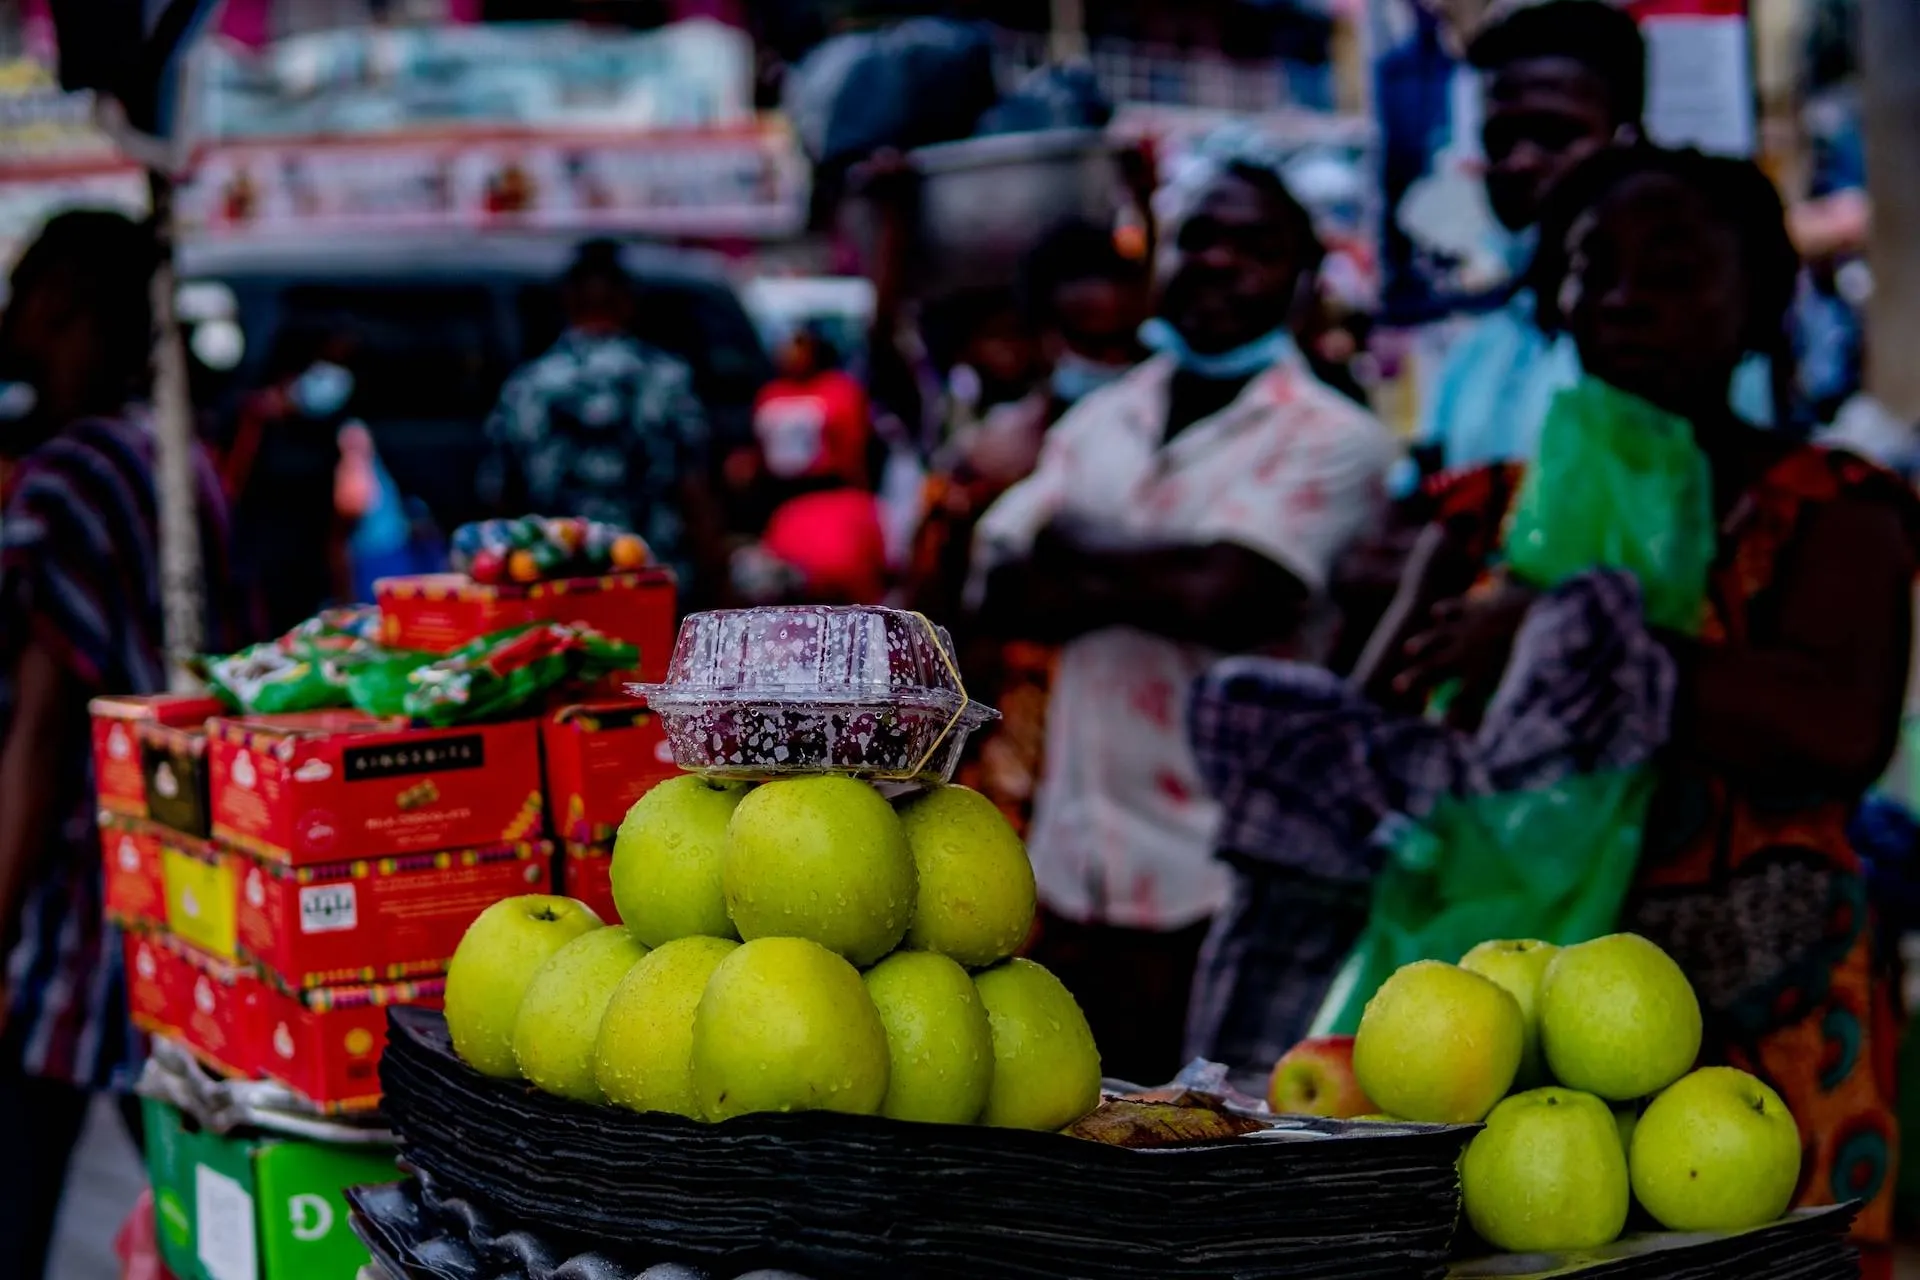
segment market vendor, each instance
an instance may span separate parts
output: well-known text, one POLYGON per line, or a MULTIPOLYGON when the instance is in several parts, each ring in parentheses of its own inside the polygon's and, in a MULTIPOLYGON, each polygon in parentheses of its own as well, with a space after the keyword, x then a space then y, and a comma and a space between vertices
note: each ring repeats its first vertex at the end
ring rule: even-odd
MULTIPOLYGON (((1906 485, 1858 459, 1755 429, 1728 409, 1728 389, 1743 358, 1759 352, 1781 359, 1798 264, 1774 187, 1753 164, 1641 148, 1598 155, 1566 179, 1543 220, 1542 319, 1569 329, 1588 373, 1689 421, 1711 468, 1719 544, 1698 641, 1658 635, 1679 668, 1679 709, 1622 927, 1646 935, 1681 963, 1706 1013, 1705 1063, 1725 1062, 1761 1077, 1785 1099, 1807 1143, 1799 1204, 1863 1203, 1856 1234, 1872 1244, 1889 1241, 1898 1135, 1890 1068, 1897 1031, 1894 977, 1879 970, 1863 870, 1846 832, 1850 812, 1890 759, 1899 730, 1913 628, 1911 586, 1920 555, 1920 510, 1906 485)), ((1449 680, 1496 680, 1529 596, 1513 585, 1441 610, 1404 649, 1395 683, 1415 693, 1449 680)), ((1512 487, 1462 482, 1459 492, 1484 499, 1481 528, 1498 528, 1512 487)), ((1619 644, 1633 644, 1637 618, 1622 618, 1619 644)))
MULTIPOLYGON (((0 338, 0 378, 33 389, 32 412, 6 423, 0 447, 20 456, 8 479, 0 522, 0 938, 8 949, 0 983, 0 1128, 7 1154, 0 1162, 0 1275, 35 1280, 44 1268, 67 1169, 95 1091, 130 1084, 131 1045, 118 934, 104 921, 102 869, 87 708, 94 695, 158 693, 166 688, 153 423, 144 406, 152 328, 150 280, 159 257, 150 230, 114 212, 64 213, 49 222, 15 266, 0 338)), ((198 502, 212 650, 227 645, 225 508, 211 464, 200 458, 198 502)))
POLYGON ((1226 898, 1227 873, 1211 854, 1217 811, 1202 793, 1184 730, 1188 687, 1221 654, 1269 650, 1312 656, 1323 636, 1320 596, 1332 559, 1378 511, 1394 443, 1378 422, 1312 376, 1294 341, 1291 325, 1322 253, 1310 218, 1271 166, 1222 160, 1191 186, 1171 230, 1157 318, 1144 333, 1157 355, 1125 378, 1084 398, 1049 432, 1035 472, 987 511, 977 531, 973 572, 983 628, 1003 638, 1064 643, 1047 710, 1046 754, 1029 842, 1043 909, 1035 956, 1055 971, 1083 1003, 1110 1074, 1156 1084, 1177 1070, 1191 973, 1210 918, 1226 898))

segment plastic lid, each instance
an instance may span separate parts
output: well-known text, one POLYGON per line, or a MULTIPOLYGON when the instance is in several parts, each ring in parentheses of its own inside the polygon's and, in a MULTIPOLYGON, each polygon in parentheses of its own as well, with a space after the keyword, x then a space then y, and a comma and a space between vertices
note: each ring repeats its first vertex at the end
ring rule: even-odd
POLYGON ((949 635, 920 614, 878 607, 805 606, 716 611, 691 615, 681 624, 665 683, 630 687, 655 705, 775 700, 803 705, 885 702, 897 705, 938 706, 956 715, 967 703, 949 635))

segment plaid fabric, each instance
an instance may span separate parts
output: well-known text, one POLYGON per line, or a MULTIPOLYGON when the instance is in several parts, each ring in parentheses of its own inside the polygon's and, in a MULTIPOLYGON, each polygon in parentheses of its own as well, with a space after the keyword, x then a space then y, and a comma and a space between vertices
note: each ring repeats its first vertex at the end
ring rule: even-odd
MULTIPOLYGON (((103 891, 86 703, 94 694, 155 692, 165 688, 152 436, 143 418, 78 423, 36 450, 12 473, 0 527, 0 738, 11 724, 17 661, 29 642, 41 644, 67 668, 76 694, 66 708, 68 753, 58 764, 52 837, 37 863, 28 869, 16 917, 0 923, 8 944, 6 975, 9 1003, 4 1050, 30 1074, 97 1088, 111 1082, 129 1047, 117 939, 102 917, 103 891)), ((202 458, 199 475, 203 550, 209 583, 227 583, 225 511, 212 469, 202 458)), ((209 647, 225 645, 224 611, 210 595, 209 647)))
POLYGON ((1640 623, 1640 590, 1629 574, 1596 571, 1571 580, 1537 601, 1522 625, 1504 678, 1477 732, 1469 735, 1435 722, 1388 714, 1323 668, 1242 657, 1217 664, 1195 687, 1188 726, 1204 780, 1226 813, 1218 845, 1250 859, 1337 881, 1366 881, 1377 863, 1372 840, 1381 823, 1395 813, 1424 818, 1440 797, 1533 789, 1567 775, 1643 764, 1666 739, 1675 696, 1674 660, 1640 623))
POLYGON ((1185 1057, 1220 1062, 1235 1070, 1265 1071, 1290 1048, 1306 1036, 1324 998, 1366 923, 1370 898, 1366 885, 1304 874, 1265 862, 1227 855, 1236 872, 1230 901, 1216 917, 1200 955, 1188 1021, 1185 1057))

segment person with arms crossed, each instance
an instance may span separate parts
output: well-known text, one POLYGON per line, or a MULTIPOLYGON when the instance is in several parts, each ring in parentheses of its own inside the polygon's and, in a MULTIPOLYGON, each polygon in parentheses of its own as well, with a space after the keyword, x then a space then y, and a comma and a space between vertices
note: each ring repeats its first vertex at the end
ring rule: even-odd
POLYGON ((1110 1074, 1156 1084, 1176 1071, 1195 957, 1229 879, 1211 851, 1217 810, 1203 795, 1184 729, 1189 686, 1221 655, 1261 650, 1311 657, 1326 636, 1322 591, 1333 558, 1378 512, 1395 446, 1383 426, 1312 376, 1291 332, 1322 252, 1310 217, 1270 166, 1223 160, 1193 190, 1169 237, 1158 315, 1142 333, 1156 357, 1080 402, 1049 432, 1035 471, 988 510, 976 531, 973 591, 984 630, 1002 637, 1064 644, 1048 706, 1045 759, 1029 841, 1044 912, 1035 957, 1054 969, 1085 1006, 1110 1074))

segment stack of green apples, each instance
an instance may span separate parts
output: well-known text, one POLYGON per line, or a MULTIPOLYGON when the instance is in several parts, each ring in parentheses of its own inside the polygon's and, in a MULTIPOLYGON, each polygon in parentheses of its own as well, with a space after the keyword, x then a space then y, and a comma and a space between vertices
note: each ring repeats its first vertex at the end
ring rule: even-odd
POLYGON ((1488 1244, 1506 1251, 1558 1253, 1599 1247, 1622 1234, 1633 1199, 1665 1229, 1694 1232, 1739 1230, 1775 1221, 1787 1209, 1800 1175, 1803 1141, 1780 1096, 1752 1075, 1725 1066, 1694 1069, 1703 1038, 1697 995, 1676 962, 1638 934, 1619 934, 1564 948, 1535 941, 1488 941, 1454 965, 1426 960, 1397 971, 1368 1004, 1353 1044, 1353 1073, 1360 1088, 1391 1118, 1438 1123, 1484 1123, 1460 1162, 1467 1221, 1488 1244))
POLYGON ((750 787, 687 775, 657 786, 634 806, 617 835, 611 877, 622 924, 607 926, 585 905, 566 898, 526 897, 496 904, 473 923, 448 969, 445 1010, 456 1053, 474 1069, 573 1099, 717 1122, 751 1112, 829 1111, 928 1122, 1055 1130, 1075 1122, 1100 1101, 1100 1060, 1084 1015, 1065 987, 1043 967, 1013 956, 1031 932, 1035 909, 1034 877, 1021 840, 989 800, 960 786, 936 787, 892 804, 867 782, 842 776, 801 776, 750 787))

